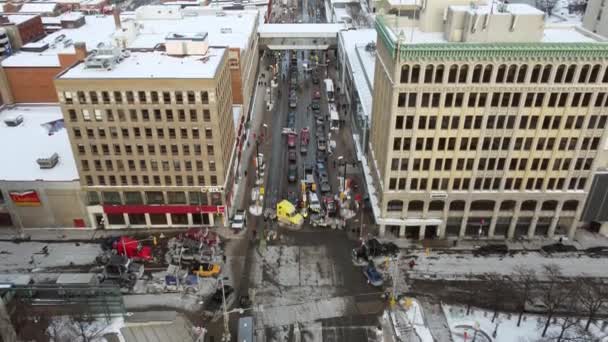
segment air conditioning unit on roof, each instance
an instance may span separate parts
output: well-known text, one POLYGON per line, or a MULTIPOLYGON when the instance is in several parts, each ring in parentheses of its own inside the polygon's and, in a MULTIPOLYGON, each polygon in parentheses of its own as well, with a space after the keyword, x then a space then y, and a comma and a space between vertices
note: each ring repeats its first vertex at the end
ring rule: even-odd
POLYGON ((59 156, 57 153, 53 153, 49 158, 41 158, 37 159, 37 163, 38 163, 41 169, 50 169, 54 167, 58 162, 59 158, 59 156))
POLYGON ((17 115, 19 116, 12 117, 8 117, 5 119, 4 120, 5 124, 10 127, 15 127, 20 125, 24 120, 23 115, 17 115))

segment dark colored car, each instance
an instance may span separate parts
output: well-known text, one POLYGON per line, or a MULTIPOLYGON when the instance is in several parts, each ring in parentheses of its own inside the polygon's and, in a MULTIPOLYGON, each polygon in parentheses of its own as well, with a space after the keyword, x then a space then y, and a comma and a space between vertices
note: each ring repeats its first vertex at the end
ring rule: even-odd
POLYGON ((297 159, 296 152, 292 150, 291 149, 288 153, 288 159, 290 163, 295 163, 297 159))
POLYGON ((288 181, 291 182, 295 182, 297 178, 297 165, 295 164, 290 164, 288 167, 288 181))
POLYGON ((372 264, 371 264, 366 267, 365 268, 363 273, 367 279, 368 283, 372 285, 372 286, 379 287, 383 285, 383 279, 381 275, 377 270, 372 264))
POLYGON ((503 244, 489 244, 491 245, 486 245, 479 247, 473 251, 474 256, 478 256, 499 255, 505 255, 509 252, 508 249, 507 245, 503 244))
POLYGON ((565 245, 561 243, 556 243, 554 244, 546 245, 540 248, 544 251, 549 254, 557 253, 561 253, 576 252, 577 250, 578 249, 574 246, 570 245, 565 245))
POLYGON ((315 101, 316 102, 312 102, 311 107, 311 109, 314 111, 312 112, 319 113, 320 111, 320 105, 319 103, 315 101))

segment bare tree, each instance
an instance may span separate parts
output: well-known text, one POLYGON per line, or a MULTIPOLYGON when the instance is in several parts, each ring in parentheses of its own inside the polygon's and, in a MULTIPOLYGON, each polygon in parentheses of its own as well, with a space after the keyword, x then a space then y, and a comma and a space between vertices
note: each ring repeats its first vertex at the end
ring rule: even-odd
POLYGON ((542 337, 545 337, 546 333, 557 310, 564 300, 564 292, 561 287, 562 283, 562 275, 561 268, 555 264, 543 265, 543 271, 542 275, 544 279, 540 287, 542 291, 541 298, 546 310, 546 322, 542 333, 542 337))
POLYGON ((492 307, 493 311, 492 323, 494 322, 497 316, 503 302, 505 296, 506 282, 503 276, 495 272, 490 273, 486 273, 484 276, 486 281, 488 285, 488 294, 487 296, 488 304, 492 307))
POLYGON ((562 288, 560 299, 560 307, 565 311, 567 315, 558 319, 559 332, 555 339, 558 342, 566 340, 570 341, 570 337, 578 337, 581 335, 577 333, 571 336, 570 331, 579 327, 580 319, 575 314, 577 310, 577 299, 580 289, 581 283, 577 281, 570 281, 560 287, 562 288))
POLYGON ((533 286, 537 284, 538 280, 535 271, 531 268, 521 265, 519 265, 514 268, 514 273, 511 278, 511 284, 513 289, 515 289, 515 296, 517 299, 517 305, 519 312, 517 327, 519 327, 526 308, 526 304, 531 300, 533 286))
POLYGON ((557 3, 557 0, 536 0, 536 7, 541 10, 545 12, 546 14, 550 16, 551 15, 553 10, 557 3))
POLYGON ((591 324, 595 319, 599 311, 608 304, 608 291, 601 280, 590 278, 579 278, 579 289, 577 296, 581 309, 585 312, 587 319, 585 327, 585 331, 588 331, 591 324))
POLYGON ((470 313, 471 308, 474 302, 477 297, 477 290, 476 292, 474 287, 478 285, 476 281, 474 280, 474 276, 472 272, 468 272, 466 276, 465 287, 466 287, 465 294, 465 299, 467 307, 466 315, 469 315, 470 313))

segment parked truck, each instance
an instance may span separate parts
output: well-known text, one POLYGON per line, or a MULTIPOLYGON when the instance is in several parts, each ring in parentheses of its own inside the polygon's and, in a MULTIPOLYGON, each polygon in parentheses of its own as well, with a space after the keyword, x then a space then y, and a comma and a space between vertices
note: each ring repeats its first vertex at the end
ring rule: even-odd
POLYGON ((280 222, 295 226, 301 226, 303 222, 303 218, 301 214, 297 211, 295 206, 290 202, 286 200, 283 200, 277 204, 277 218, 280 222))

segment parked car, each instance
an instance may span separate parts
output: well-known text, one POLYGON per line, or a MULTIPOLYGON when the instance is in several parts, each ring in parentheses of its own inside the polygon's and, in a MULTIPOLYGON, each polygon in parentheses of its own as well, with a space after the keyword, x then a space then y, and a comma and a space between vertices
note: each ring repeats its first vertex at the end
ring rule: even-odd
POLYGON ((478 256, 499 255, 505 255, 509 252, 506 244, 492 244, 488 245, 480 246, 473 251, 474 256, 478 256))
POLYGON ((323 175, 327 175, 327 170, 326 166, 324 162, 318 162, 316 165, 316 169, 317 177, 321 177, 323 175))
POLYGON ((323 194, 327 194, 331 192, 331 186, 327 180, 323 181, 323 179, 320 184, 320 189, 323 194))
POLYGON ((334 199, 330 196, 325 196, 323 199, 324 204, 326 212, 330 215, 334 215, 337 211, 336 203, 335 203, 334 199))
POLYGON ((313 166, 309 164, 305 165, 304 169, 305 177, 311 175, 313 175, 313 166))
POLYGON ((219 264, 209 263, 202 263, 198 264, 195 264, 191 271, 191 273, 200 277, 218 277, 221 271, 221 268, 219 264))
POLYGON ((578 249, 574 246, 570 245, 565 245, 561 243, 553 243, 555 244, 546 245, 541 247, 542 250, 546 253, 550 254, 557 253, 561 253, 576 252, 577 250, 578 249))
POLYGON ((352 250, 353 265, 362 266, 372 262, 378 263, 383 262, 388 258, 396 258, 399 252, 399 248, 393 243, 382 243, 375 239, 369 239, 359 247, 352 250))
POLYGON ((292 108, 292 109, 297 107, 297 97, 295 96, 289 98, 289 107, 292 108))
POLYGON ((297 178, 297 165, 295 164, 289 164, 288 169, 288 181, 291 182, 295 182, 297 178))
POLYGON ((245 210, 237 210, 233 218, 232 219, 231 227, 232 229, 237 231, 244 230, 246 227, 246 214, 245 210))
POLYGON ((321 211, 321 207, 320 202, 317 195, 313 192, 309 192, 308 194, 309 200, 309 207, 311 211, 318 213, 321 211))
POLYGON ((295 148, 296 144, 296 135, 294 134, 288 134, 287 137, 287 144, 289 149, 295 148))
POLYGON ((288 153, 288 159, 290 163, 295 163, 297 160, 296 151, 292 150, 291 149, 288 153))
POLYGON ((604 256, 608 256, 608 247, 604 246, 600 246, 596 247, 591 247, 586 249, 585 252, 586 252, 588 256, 597 258, 600 257, 604 256))
POLYGON ((370 263, 369 265, 365 267, 363 272, 365 276, 367 279, 368 284, 371 284, 372 286, 379 287, 383 285, 383 280, 382 276, 378 271, 374 265, 370 263))

